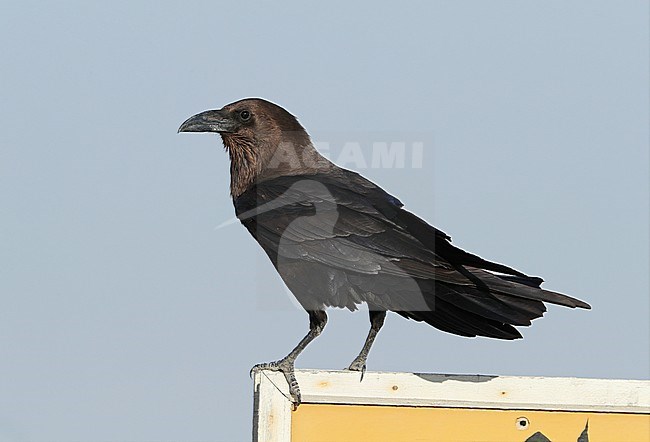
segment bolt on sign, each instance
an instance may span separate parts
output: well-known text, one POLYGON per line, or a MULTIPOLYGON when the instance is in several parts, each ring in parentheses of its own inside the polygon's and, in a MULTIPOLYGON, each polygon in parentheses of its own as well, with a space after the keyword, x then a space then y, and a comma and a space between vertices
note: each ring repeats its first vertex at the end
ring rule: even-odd
POLYGON ((636 442, 650 442, 650 381, 560 378, 366 372, 361 381, 359 372, 304 370, 297 370, 296 375, 302 394, 302 403, 296 409, 291 403, 285 379, 281 373, 265 370, 255 373, 253 440, 260 442, 329 442, 346 441, 399 442, 403 441, 472 442, 636 442))

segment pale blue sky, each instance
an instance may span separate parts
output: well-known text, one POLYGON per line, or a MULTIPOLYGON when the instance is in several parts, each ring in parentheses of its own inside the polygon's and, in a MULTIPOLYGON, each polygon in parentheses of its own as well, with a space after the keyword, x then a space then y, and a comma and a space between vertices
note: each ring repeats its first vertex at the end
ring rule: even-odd
MULTIPOLYGON (((450 234, 457 245, 547 279, 546 287, 582 298, 594 306, 590 312, 553 307, 515 342, 459 338, 390 314, 369 359, 369 370, 622 378, 649 378, 649 142, 648 3, 644 1, 432 1, 402 4, 327 2, 317 5, 270 2, 242 5, 235 2, 0 2, 0 304, 0 441, 241 441, 250 439, 252 396, 248 370, 253 364, 283 357, 307 330, 307 314, 294 308, 262 251, 239 224, 214 230, 234 213, 228 194, 228 161, 217 136, 176 134, 176 129, 189 115, 248 96, 262 96, 293 111, 309 131, 324 138, 384 139, 387 133, 426 134, 422 169, 368 169, 360 171, 400 198, 407 207, 450 234)), ((343 368, 357 354, 367 331, 367 314, 333 311, 324 334, 298 359, 298 368, 343 368)))

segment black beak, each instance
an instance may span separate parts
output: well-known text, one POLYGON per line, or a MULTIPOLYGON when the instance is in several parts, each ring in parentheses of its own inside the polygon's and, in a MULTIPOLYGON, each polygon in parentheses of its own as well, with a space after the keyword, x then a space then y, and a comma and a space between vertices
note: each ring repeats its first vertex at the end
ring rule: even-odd
POLYGON ((215 132, 222 133, 233 132, 236 128, 236 122, 227 114, 221 110, 208 110, 193 116, 188 119, 179 127, 178 132, 215 132))

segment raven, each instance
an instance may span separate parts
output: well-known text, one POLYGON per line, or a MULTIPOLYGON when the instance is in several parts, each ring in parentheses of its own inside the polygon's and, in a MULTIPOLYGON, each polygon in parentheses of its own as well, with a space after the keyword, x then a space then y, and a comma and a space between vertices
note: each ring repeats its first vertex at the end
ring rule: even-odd
POLYGON ((237 217, 265 251, 286 285, 309 315, 309 332, 287 356, 277 361, 254 366, 252 370, 267 369, 282 371, 295 405, 301 403, 300 390, 294 374, 294 361, 307 345, 321 333, 327 322, 326 307, 347 308, 352 311, 365 302, 369 309, 371 327, 361 351, 347 369, 364 373, 368 354, 389 310, 406 318, 424 322, 445 332, 468 337, 480 336, 510 340, 522 337, 514 326, 527 326, 546 311, 544 302, 570 307, 591 308, 587 303, 565 295, 540 288, 543 279, 530 276, 504 265, 482 259, 453 245, 449 236, 405 209, 399 200, 359 174, 335 165, 317 152, 308 134, 295 117, 280 106, 260 98, 248 98, 192 116, 179 127, 179 132, 218 132, 230 157, 230 190, 237 217))

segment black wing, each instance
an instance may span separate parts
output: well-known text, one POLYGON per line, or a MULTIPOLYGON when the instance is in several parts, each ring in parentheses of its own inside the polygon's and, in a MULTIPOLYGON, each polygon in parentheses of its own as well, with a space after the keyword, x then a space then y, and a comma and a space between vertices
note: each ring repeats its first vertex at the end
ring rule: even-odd
POLYGON ((356 173, 340 169, 331 174, 284 176, 259 183, 235 200, 236 215, 262 246, 291 290, 304 305, 315 300, 325 305, 353 308, 357 303, 366 302, 373 308, 395 311, 405 317, 426 322, 445 331, 466 336, 480 335, 508 339, 521 337, 511 325, 529 325, 531 320, 542 315, 546 311, 543 301, 571 307, 590 308, 587 304, 568 296, 538 288, 543 280, 524 274, 506 266, 488 261, 453 246, 449 236, 402 208, 401 202, 356 173))

